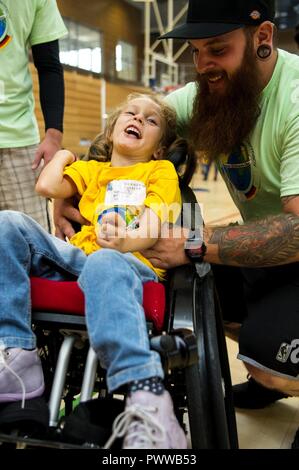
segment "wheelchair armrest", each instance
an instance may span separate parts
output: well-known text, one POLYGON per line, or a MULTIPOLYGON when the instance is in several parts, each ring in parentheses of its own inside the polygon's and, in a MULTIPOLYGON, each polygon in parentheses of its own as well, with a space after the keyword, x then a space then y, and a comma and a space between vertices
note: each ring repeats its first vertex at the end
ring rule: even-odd
POLYGON ((207 263, 203 263, 197 266, 191 264, 177 267, 169 272, 169 277, 168 302, 170 314, 169 317, 168 331, 172 331, 174 329, 194 329, 194 295, 199 285, 206 287, 206 283, 211 273, 211 266, 207 263))
POLYGON ((174 290, 185 289, 189 289, 193 282, 194 278, 196 275, 196 269, 194 265, 190 264, 179 266, 169 272, 169 277, 170 289, 174 290))

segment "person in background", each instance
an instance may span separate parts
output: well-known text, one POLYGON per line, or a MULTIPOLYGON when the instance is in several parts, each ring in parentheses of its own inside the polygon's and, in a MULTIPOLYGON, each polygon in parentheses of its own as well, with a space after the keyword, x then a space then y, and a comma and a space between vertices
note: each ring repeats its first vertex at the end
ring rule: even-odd
POLYGON ((214 170, 214 174, 213 179, 215 181, 217 181, 218 177, 218 169, 216 164, 209 161, 207 161, 203 160, 202 164, 202 168, 203 180, 206 181, 208 180, 211 167, 213 166, 214 170))
POLYGON ((63 133, 64 91, 63 69, 59 59, 59 48, 58 39, 64 36, 67 32, 56 4, 56 0, 0 0, 0 167, 0 210, 10 209, 22 211, 31 216, 46 229, 51 230, 46 200, 35 193, 36 174, 42 163, 47 164, 61 147, 63 133), (29 64, 29 48, 31 48, 33 61, 38 73, 41 106, 45 124, 45 135, 41 143, 34 108, 34 101, 29 64))

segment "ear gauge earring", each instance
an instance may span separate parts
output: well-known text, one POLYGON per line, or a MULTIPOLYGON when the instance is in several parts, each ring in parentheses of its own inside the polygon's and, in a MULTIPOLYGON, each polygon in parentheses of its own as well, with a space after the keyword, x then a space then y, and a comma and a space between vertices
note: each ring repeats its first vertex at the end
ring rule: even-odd
POLYGON ((258 58, 262 60, 266 60, 269 59, 272 54, 272 50, 271 46, 264 44, 263 44, 259 46, 257 50, 257 54, 258 58))

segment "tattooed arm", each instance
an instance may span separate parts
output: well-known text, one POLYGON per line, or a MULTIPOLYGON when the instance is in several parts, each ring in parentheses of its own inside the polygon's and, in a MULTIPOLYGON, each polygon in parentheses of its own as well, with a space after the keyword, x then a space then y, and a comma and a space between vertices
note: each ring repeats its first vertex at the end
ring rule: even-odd
MULTIPOLYGON (((299 217, 289 214, 281 214, 276 216, 272 216, 265 219, 251 222, 243 225, 220 227, 204 227, 204 239, 207 246, 206 261, 210 263, 246 267, 266 267, 299 261, 299 217)), ((150 249, 143 251, 143 255, 150 260, 155 267, 168 269, 191 262, 184 253, 185 242, 189 231, 175 226, 158 240, 156 244, 150 249)))
POLYGON ((208 248, 207 251, 206 260, 211 263, 249 267, 265 267, 295 262, 299 261, 299 217, 291 214, 280 214, 282 215, 273 216, 266 219, 255 221, 238 226, 231 226, 224 228, 214 227, 208 227, 205 231, 205 240, 208 248))

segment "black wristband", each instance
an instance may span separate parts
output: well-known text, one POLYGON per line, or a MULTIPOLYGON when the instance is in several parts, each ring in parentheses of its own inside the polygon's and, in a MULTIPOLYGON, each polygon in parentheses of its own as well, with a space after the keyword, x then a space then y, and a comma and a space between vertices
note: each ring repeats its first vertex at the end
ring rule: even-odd
POLYGON ((194 263, 202 263, 207 250, 207 248, 202 238, 202 237, 198 231, 191 231, 191 234, 186 241, 185 248, 185 253, 188 258, 194 263))
POLYGON ((204 257, 206 253, 207 249, 207 248, 204 242, 203 241, 201 247, 192 249, 193 248, 185 248, 185 252, 188 258, 194 263, 201 263, 204 261, 204 257))

